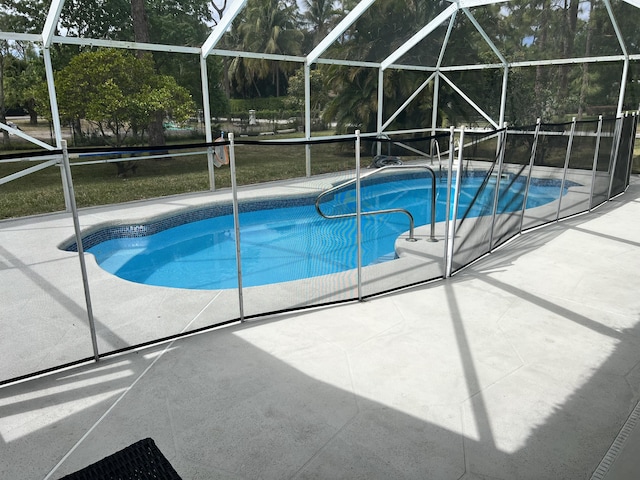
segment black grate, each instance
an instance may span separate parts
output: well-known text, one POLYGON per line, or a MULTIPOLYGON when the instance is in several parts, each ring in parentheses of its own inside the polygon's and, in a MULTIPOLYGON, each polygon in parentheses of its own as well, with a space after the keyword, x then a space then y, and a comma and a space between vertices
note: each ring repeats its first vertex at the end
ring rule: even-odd
POLYGON ((145 438, 105 458, 74 473, 65 476, 60 480, 182 480, 179 475, 157 447, 151 438, 145 438))

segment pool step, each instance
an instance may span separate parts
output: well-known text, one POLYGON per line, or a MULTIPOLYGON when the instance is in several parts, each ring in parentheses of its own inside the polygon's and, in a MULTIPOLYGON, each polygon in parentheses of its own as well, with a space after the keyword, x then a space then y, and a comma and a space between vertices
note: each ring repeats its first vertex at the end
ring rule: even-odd
POLYGON ((379 257, 369 265, 373 265, 378 264, 397 259, 398 257, 396 253, 395 252, 391 252, 389 253, 379 257))

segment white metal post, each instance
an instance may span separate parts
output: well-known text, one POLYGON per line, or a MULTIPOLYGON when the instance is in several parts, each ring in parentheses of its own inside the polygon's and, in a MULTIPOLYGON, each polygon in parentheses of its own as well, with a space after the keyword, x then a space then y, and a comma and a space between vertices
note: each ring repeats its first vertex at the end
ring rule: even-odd
POLYGON ((505 127, 499 138, 496 183, 495 182, 494 200, 492 212, 492 220, 490 230, 489 252, 493 252, 493 245, 495 224, 497 215, 498 205, 500 197, 500 185, 502 177, 504 158, 506 149, 507 129, 505 127))
POLYGON ((231 184, 232 192, 232 201, 234 224, 236 255, 236 260, 238 279, 238 291, 239 307, 240 321, 244 322, 243 286, 242 275, 241 241, 237 187, 235 153, 234 135, 231 131, 228 135, 230 143, 229 147, 230 165, 231 184))
POLYGON ((503 75, 503 80, 501 96, 499 124, 506 127, 505 123, 506 109, 507 94, 509 71, 509 67, 505 65, 503 75))
POLYGON ((616 125, 614 131, 614 142, 612 152, 610 159, 609 170, 610 174, 608 195, 607 196, 607 202, 611 199, 615 173, 622 135, 624 120, 624 116, 619 116, 616 120, 616 125))
POLYGON ((589 201, 589 213, 592 209, 594 192, 596 179, 597 165, 599 154, 600 145, 602 128, 603 124, 603 117, 601 114, 599 117, 597 130, 596 135, 596 142, 593 161, 591 183, 589 201))
POLYGON ((576 119, 577 118, 573 117, 565 158, 564 166, 563 170, 563 174, 558 202, 558 206, 557 210, 556 221, 559 221, 560 217, 562 200, 564 188, 566 182, 567 172, 569 167, 569 163, 576 126, 576 119))
POLYGON ((450 217, 451 207, 451 193, 453 169, 453 163, 455 151, 455 135, 454 126, 450 127, 449 144, 449 152, 447 170, 447 179, 446 202, 445 223, 444 246, 444 277, 447 278, 450 272, 449 253, 448 244, 449 246, 449 226, 451 221, 450 217))
MULTIPOLYGON (((51 116, 54 132, 55 144, 58 149, 62 148, 62 134, 54 79, 54 75, 49 48, 45 47, 43 51, 43 55, 45 67, 45 71, 50 101, 51 116)), ((61 179, 63 186, 63 191, 65 203, 65 209, 67 212, 71 211, 71 199, 69 196, 69 187, 67 184, 67 178, 61 166, 61 179)))
MULTIPOLYGON (((435 135, 437 126, 438 105, 439 101, 439 87, 440 81, 439 74, 436 74, 434 80, 433 92, 432 107, 432 128, 431 135, 435 135)), ((451 148, 453 148, 453 143, 451 143, 451 148)))
POLYGON ((454 189, 454 199, 449 226, 448 237, 449 235, 447 258, 448 261, 447 266, 446 277, 450 277, 453 272, 453 259, 455 238, 459 199, 461 187, 461 179, 463 158, 464 136, 465 130, 463 126, 460 132, 456 176, 456 183, 454 189))
POLYGON ((357 284, 358 300, 362 302, 362 252, 361 219, 361 200, 360 155, 361 138, 360 137, 360 130, 356 130, 355 149, 356 171, 356 230, 357 252, 357 284))
MULTIPOLYGON (((207 58, 201 55, 200 58, 200 66, 202 90, 203 110, 205 129, 205 138, 207 143, 211 143, 213 142, 211 127, 212 129, 211 120, 210 102, 208 78, 207 58)), ((211 191, 215 191, 215 181, 214 164, 213 147, 207 147, 207 160, 210 190, 211 191)))
POLYGON ((534 139, 531 151, 529 165, 529 172, 528 172, 522 209, 521 214, 519 233, 522 233, 526 208, 533 169, 534 164, 537 151, 537 146, 540 132, 541 124, 541 120, 542 119, 538 118, 534 135, 534 139))
MULTIPOLYGON (((310 98, 311 94, 310 75, 310 65, 306 62, 304 65, 304 72, 305 114, 305 137, 308 142, 311 138, 311 102, 310 98)), ((310 144, 305 144, 305 154, 306 176, 311 177, 311 148, 310 144)))
POLYGON ((81 230, 75 198, 66 141, 62 140, 62 144, 63 156, 62 167, 66 180, 66 186, 69 191, 70 204, 74 227, 77 249, 81 270, 86 306, 94 359, 99 361, 99 352, 97 342, 97 337, 93 312, 88 278, 85 261, 81 230))
MULTIPOLYGON (((379 138, 383 133, 382 129, 383 121, 383 112, 384 90, 384 72, 381 67, 378 71, 378 101, 376 130, 379 138)), ((377 150, 376 154, 379 155, 381 154, 382 143, 377 141, 377 150)))

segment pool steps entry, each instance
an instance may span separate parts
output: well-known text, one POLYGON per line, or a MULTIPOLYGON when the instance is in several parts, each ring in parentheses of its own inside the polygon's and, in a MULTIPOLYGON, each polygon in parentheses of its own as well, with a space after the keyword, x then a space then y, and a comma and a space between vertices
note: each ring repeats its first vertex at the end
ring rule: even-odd
MULTIPOLYGON (((431 167, 424 165, 407 166, 403 165, 388 165, 379 168, 367 175, 361 176, 361 180, 375 175, 387 170, 412 169, 426 169, 430 174, 432 183, 431 190, 431 205, 430 232, 429 241, 433 242, 437 242, 435 235, 436 211, 436 177, 435 173, 431 167)), ((357 213, 353 213, 329 215, 325 214, 322 210, 320 204, 321 199, 344 188, 356 183, 358 179, 355 178, 325 190, 316 198, 315 207, 319 215, 326 219, 336 219, 356 217, 357 213)), ((394 213, 402 213, 408 216, 409 222, 409 234, 407 241, 416 241, 414 233, 414 219, 412 214, 405 209, 397 208, 361 212, 361 215, 376 215, 394 213)))

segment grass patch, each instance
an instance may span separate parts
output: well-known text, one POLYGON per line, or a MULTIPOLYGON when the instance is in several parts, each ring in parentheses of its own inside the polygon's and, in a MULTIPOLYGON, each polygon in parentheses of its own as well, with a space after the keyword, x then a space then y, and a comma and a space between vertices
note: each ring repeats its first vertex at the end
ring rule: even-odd
MULTIPOLYGON (((123 178, 116 176, 116 166, 112 164, 72 165, 72 174, 78 207, 98 206, 186 193, 208 191, 209 179, 206 154, 195 154, 161 159, 145 159, 136 161, 136 172, 123 178)), ((263 144, 236 145, 236 165, 238 185, 246 185, 304 177, 306 173, 305 145, 271 145, 263 144)), ((0 219, 63 211, 65 207, 60 167, 54 166, 0 186, 0 219)), ((312 175, 348 170, 355 168, 352 148, 342 143, 311 145, 312 175)), ((231 183, 229 166, 214 169, 216 189, 230 188, 231 183)), ((0 178, 32 166, 35 162, 22 162, 0 163, 0 178)))
MULTIPOLYGON (((145 159, 137 161, 136 173, 123 178, 117 177, 115 164, 72 165, 72 172, 78 207, 106 205, 178 194, 208 191, 209 181, 206 154, 196 154, 163 159, 145 159)), ((236 162, 238 185, 247 185, 306 177, 306 154, 304 145, 273 145, 261 143, 236 146, 236 162)), ((54 166, 0 186, 0 219, 12 218, 54 212, 64 211, 65 207, 60 167, 54 166)), ((351 170, 355 168, 353 147, 351 143, 328 143, 311 145, 311 175, 351 170)), ((18 162, 0 163, 0 178, 32 166, 37 162, 18 162)), ((229 166, 215 169, 216 189, 230 188, 231 183, 229 166)), ((636 142, 633 161, 633 173, 640 173, 640 142, 636 142)), ((369 155, 363 151, 362 163, 365 167, 370 161, 369 155)), ((493 147, 485 153, 492 160, 495 152, 493 147)), ((301 137, 301 134, 292 134, 285 138, 301 137)), ((370 149, 369 145, 365 144, 364 150, 370 149)), ((585 157, 592 161, 590 156, 585 153, 585 157)), ((578 167, 572 160, 572 167, 578 167)))

